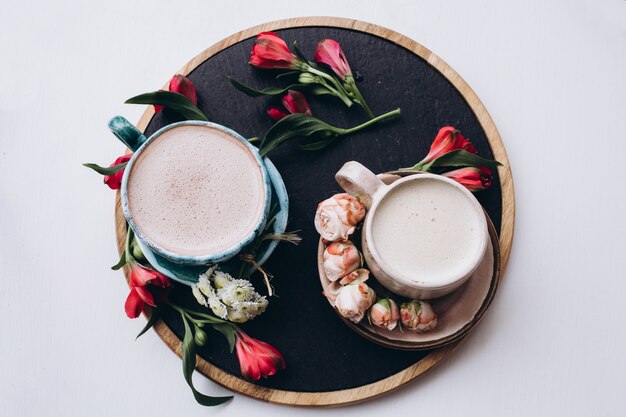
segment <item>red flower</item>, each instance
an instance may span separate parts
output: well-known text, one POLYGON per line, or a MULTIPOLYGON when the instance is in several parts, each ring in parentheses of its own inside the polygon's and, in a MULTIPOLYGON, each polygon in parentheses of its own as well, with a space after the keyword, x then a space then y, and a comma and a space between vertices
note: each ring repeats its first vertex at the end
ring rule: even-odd
POLYGON ((135 263, 131 268, 129 283, 131 289, 125 303, 125 309, 126 313, 129 318, 135 318, 139 316, 144 309, 146 304, 155 307, 157 302, 166 302, 170 285, 169 279, 159 272, 154 270, 149 269, 135 263))
POLYGON ((311 109, 304 95, 298 91, 292 90, 288 90, 287 94, 283 97, 281 101, 287 112, 284 111, 276 107, 270 107, 267 112, 271 118, 277 121, 285 117, 289 114, 301 113, 309 115, 312 115, 311 109))
MULTIPOLYGON (((104 183, 110 188, 114 190, 119 189, 121 186, 122 178, 124 173, 124 169, 121 169, 114 174, 105 176, 104 179, 104 183)), ((128 162, 132 155, 133 154, 127 154, 117 158, 110 166, 114 166, 123 163, 128 162)))
POLYGON ((289 115, 287 112, 277 107, 271 106, 273 107, 268 108, 267 113, 269 117, 276 121, 280 120, 285 117, 289 115))
POLYGON ((258 35, 252 50, 252 55, 249 61, 251 65, 264 69, 302 69, 306 64, 291 52, 284 40, 273 32, 263 32, 258 35))
POLYGON ((273 375, 279 370, 286 368, 284 357, 272 346, 259 340, 252 338, 239 329, 235 332, 236 338, 236 351, 243 377, 250 380, 259 380, 261 376, 265 377, 273 375))
POLYGON ((457 130, 451 126, 447 126, 440 129, 440 130, 432 144, 429 152, 425 159, 420 162, 420 164, 424 164, 430 162, 439 157, 454 150, 463 149, 471 153, 476 154, 476 151, 472 143, 468 140, 457 130))
MULTIPOLYGON (((196 106, 198 102, 197 94, 194 86, 192 82, 186 77, 180 74, 176 74, 171 78, 169 85, 169 91, 178 93, 183 95, 189 99, 196 106)), ((164 107, 159 105, 154 105, 155 113, 160 112, 164 107)))
POLYGON ((315 55, 315 59, 317 62, 327 64, 343 81, 348 76, 352 76, 352 72, 344 53, 340 45, 337 41, 330 39, 325 39, 318 43, 315 55))
POLYGON ((463 185, 472 192, 480 191, 489 188, 492 182, 492 173, 487 167, 465 167, 442 174, 442 175, 452 179, 463 185))

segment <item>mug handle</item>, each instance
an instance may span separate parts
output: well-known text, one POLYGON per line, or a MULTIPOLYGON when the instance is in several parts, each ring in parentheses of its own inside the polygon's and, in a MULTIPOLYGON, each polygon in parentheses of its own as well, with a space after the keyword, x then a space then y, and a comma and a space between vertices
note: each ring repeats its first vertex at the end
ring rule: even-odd
POLYGON ((148 139, 135 126, 122 116, 115 116, 109 121, 108 126, 114 135, 128 147, 131 151, 135 152, 148 139))
POLYGON ((339 185, 348 193, 356 197, 369 209, 371 206, 376 194, 387 187, 374 173, 358 162, 354 161, 349 161, 343 165, 341 169, 336 173, 335 178, 339 185))

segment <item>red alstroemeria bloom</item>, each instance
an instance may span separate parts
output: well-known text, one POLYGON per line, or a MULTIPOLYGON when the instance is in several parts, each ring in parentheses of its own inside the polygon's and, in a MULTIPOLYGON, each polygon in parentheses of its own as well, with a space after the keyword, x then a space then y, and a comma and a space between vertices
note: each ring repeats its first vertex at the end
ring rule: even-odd
POLYGON ((298 91, 292 90, 288 90, 287 94, 283 97, 281 101, 287 112, 284 111, 276 107, 270 107, 267 112, 271 118, 277 121, 285 117, 289 114, 301 113, 303 114, 312 115, 311 109, 304 95, 298 91))
MULTIPOLYGON (((171 78, 169 85, 169 91, 174 92, 181 94, 186 97, 196 106, 198 102, 197 94, 194 86, 192 82, 186 77, 180 74, 176 74, 171 78)), ((160 112, 164 107, 159 105, 154 105, 155 113, 160 112)))
POLYGON ((268 108, 267 113, 269 117, 276 121, 280 120, 285 117, 289 115, 286 111, 274 106, 268 108))
MULTIPOLYGON (((121 186, 122 178, 124 173, 124 169, 121 169, 114 174, 105 176, 104 179, 104 183, 112 189, 115 190, 119 189, 121 186)), ((133 154, 127 154, 117 158, 110 166, 114 166, 123 163, 128 162, 132 155, 133 154)))
POLYGON ((492 173, 487 167, 465 167, 442 174, 442 175, 452 179, 463 185, 472 192, 480 191, 489 188, 492 182, 492 173))
POLYGON ((135 318, 139 316, 144 309, 146 304, 155 307, 157 302, 166 302, 170 285, 170 280, 158 271, 149 269, 135 263, 131 268, 129 283, 131 289, 125 303, 125 309, 126 313, 129 318, 135 318))
POLYGON ((476 151, 472 143, 463 136, 458 130, 451 126, 447 126, 442 128, 441 128, 433 142, 427 156, 421 162, 422 164, 430 162, 439 157, 454 150, 463 149, 475 155, 476 151))
POLYGON ((288 90, 287 94, 282 98, 282 103, 287 110, 289 112, 293 114, 296 113, 301 113, 305 114, 312 115, 310 107, 304 95, 300 92, 293 90, 288 90))
POLYGON ((337 41, 330 39, 325 39, 318 43, 315 55, 315 59, 317 62, 326 64, 344 81, 348 76, 352 76, 352 72, 344 53, 340 45, 337 41))
POLYGON ((267 343, 260 341, 249 336, 241 330, 239 328, 236 332, 236 351, 240 366, 242 376, 247 379, 256 381, 263 377, 274 375, 279 370, 284 369, 286 365, 284 357, 272 346, 267 343))
POLYGON ((249 62, 253 66, 264 69, 302 69, 306 64, 291 52, 284 40, 273 32, 261 32, 256 39, 252 51, 252 55, 249 62))

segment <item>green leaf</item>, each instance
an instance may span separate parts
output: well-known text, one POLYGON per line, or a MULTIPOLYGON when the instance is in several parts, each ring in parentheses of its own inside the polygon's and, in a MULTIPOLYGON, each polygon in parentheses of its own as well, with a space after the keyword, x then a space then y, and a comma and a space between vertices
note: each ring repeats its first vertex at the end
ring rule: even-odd
POLYGON ((312 116, 304 114, 291 114, 280 120, 271 127, 266 134, 259 151, 263 157, 285 141, 295 137, 315 137, 323 139, 333 138, 344 133, 345 130, 330 125, 312 116))
POLYGON ((96 164, 92 163, 86 163, 82 165, 86 167, 93 169, 93 170, 102 175, 112 175, 125 168, 128 162, 124 162, 124 163, 119 164, 108 167, 102 167, 96 164))
POLYGON ((300 74, 300 71, 296 70, 292 71, 289 71, 281 73, 276 76, 276 79, 283 78, 300 74))
POLYGON ((111 267, 112 270, 118 270, 125 266, 127 263, 126 255, 126 251, 125 248, 122 252, 119 260, 118 263, 111 267))
POLYGON ((319 141, 311 143, 305 144, 300 145, 300 148, 304 150, 311 151, 320 150, 333 143, 336 139, 336 137, 331 137, 333 138, 326 139, 319 141))
POLYGON ((220 324, 213 324, 213 328, 218 331, 222 333, 226 338, 229 345, 230 352, 232 353, 234 350, 236 338, 235 335, 235 329, 233 324, 227 323, 222 323, 220 324))
POLYGON ((494 168, 503 165, 497 161, 486 159, 462 149, 458 149, 445 154, 437 158, 422 168, 425 172, 433 168, 448 167, 458 167, 481 166, 494 168))
POLYGON ((213 397, 205 395, 197 391, 193 385, 192 376, 196 363, 196 353, 193 333, 186 317, 181 313, 185 331, 182 343, 182 348, 183 352, 182 356, 183 370, 184 377, 192 391, 194 397, 199 404, 206 406, 214 406, 219 405, 233 398, 233 396, 217 397, 213 397))
POLYGON ((175 92, 165 91, 156 91, 154 92, 146 93, 130 98, 124 102, 128 104, 136 104, 159 105, 169 109, 177 113, 188 120, 195 120, 208 121, 208 119, 204 113, 184 95, 175 92))
POLYGON ((136 337, 135 341, 136 340, 150 329, 160 318, 161 312, 159 307, 153 307, 151 311, 151 314, 145 326, 144 327, 136 337))
POLYGON ((280 95, 286 92, 291 89, 300 89, 306 86, 303 84, 292 84, 286 87, 271 87, 260 90, 257 90, 242 84, 230 77, 228 77, 231 84, 236 88, 247 95, 251 97, 268 96, 273 96, 280 95))

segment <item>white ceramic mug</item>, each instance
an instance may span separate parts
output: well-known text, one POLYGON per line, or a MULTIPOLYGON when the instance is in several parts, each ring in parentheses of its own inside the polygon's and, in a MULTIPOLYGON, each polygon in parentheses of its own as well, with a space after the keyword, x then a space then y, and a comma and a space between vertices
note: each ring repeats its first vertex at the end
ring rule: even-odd
POLYGON ((483 259, 489 238, 485 214, 479 202, 466 188, 451 179, 438 175, 427 173, 407 176, 386 186, 376 175, 356 161, 349 161, 336 173, 336 180, 345 191, 360 199, 368 210, 364 223, 362 235, 362 248, 367 266, 381 284, 394 293, 414 299, 429 299, 446 295, 462 285, 471 275, 483 259), (428 196, 428 201, 422 201, 422 197, 428 196), (385 252, 387 257, 381 256, 381 252, 385 252))

